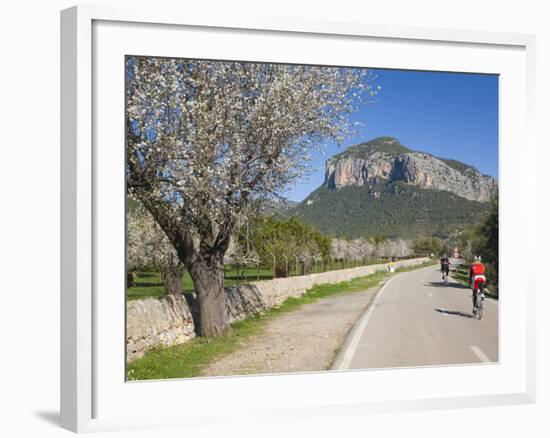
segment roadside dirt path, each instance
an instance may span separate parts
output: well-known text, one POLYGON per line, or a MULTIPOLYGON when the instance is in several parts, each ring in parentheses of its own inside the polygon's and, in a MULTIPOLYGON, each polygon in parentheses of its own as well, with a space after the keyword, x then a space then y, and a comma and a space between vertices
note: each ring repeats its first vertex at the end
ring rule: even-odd
POLYGON ((311 304, 307 304, 291 312, 283 314, 268 322, 263 333, 249 338, 235 351, 211 364, 201 375, 206 376, 217 376, 314 371, 325 370, 329 368, 350 329, 372 299, 379 287, 374 287, 363 292, 354 292, 323 299, 311 304))

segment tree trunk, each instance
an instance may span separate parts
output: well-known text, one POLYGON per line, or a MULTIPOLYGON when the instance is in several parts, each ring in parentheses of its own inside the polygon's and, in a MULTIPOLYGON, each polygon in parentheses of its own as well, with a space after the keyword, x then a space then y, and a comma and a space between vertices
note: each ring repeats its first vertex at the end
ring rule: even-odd
POLYGON ((287 276, 286 266, 276 266, 275 273, 275 277, 278 278, 283 278, 287 276))
POLYGON ((184 298, 185 298, 192 316, 194 327, 194 331, 197 336, 200 336, 200 314, 197 296, 196 293, 183 292, 184 298))
POLYGON ((182 278, 184 271, 184 267, 178 263, 170 266, 167 266, 163 273, 163 281, 166 294, 182 294, 182 278))
POLYGON ((127 272, 127 288, 133 287, 135 286, 134 273, 132 272, 127 272))
POLYGON ((225 309, 226 305, 224 285, 224 273, 223 256, 217 258, 213 257, 208 261, 204 260, 197 261, 188 267, 193 281, 198 300, 200 319, 200 335, 206 337, 212 337, 219 336, 225 333, 229 327, 226 318, 225 309))
POLYGON ((301 275, 309 275, 311 271, 311 261, 308 259, 304 259, 301 263, 301 275))
POLYGON ((185 267, 178 258, 170 254, 164 265, 161 268, 161 275, 165 290, 166 294, 182 294, 182 277, 185 271, 185 267))

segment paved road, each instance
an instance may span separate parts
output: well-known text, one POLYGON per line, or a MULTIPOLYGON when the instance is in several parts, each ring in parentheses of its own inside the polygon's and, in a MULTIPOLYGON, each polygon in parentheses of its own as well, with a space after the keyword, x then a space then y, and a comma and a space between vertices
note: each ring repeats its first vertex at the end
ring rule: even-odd
POLYGON ((450 278, 449 285, 444 287, 438 268, 434 266, 401 274, 394 277, 382 288, 372 304, 357 322, 348 336, 340 354, 333 365, 334 369, 355 369, 460 364, 498 361, 498 301, 486 298, 483 319, 479 320, 472 317, 471 291, 450 278))

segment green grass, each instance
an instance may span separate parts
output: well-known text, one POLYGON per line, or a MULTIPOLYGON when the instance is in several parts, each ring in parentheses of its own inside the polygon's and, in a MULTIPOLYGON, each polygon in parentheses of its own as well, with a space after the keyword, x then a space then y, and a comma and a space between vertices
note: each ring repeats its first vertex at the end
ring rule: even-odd
MULTIPOLYGON (((266 326, 267 322, 281 314, 295 310, 306 304, 312 303, 338 294, 359 292, 378 285, 383 280, 391 276, 390 272, 378 272, 370 275, 339 283, 317 285, 300 297, 292 297, 287 299, 278 307, 270 309, 263 315, 255 315, 238 322, 233 323, 230 330, 226 335, 215 338, 204 338, 198 337, 184 344, 165 348, 159 347, 153 349, 146 353, 144 357, 128 364, 127 369, 127 380, 141 380, 196 377, 201 375, 202 370, 215 360, 234 351, 247 339, 251 336, 261 333, 266 326)), ((407 268, 396 268, 396 273, 409 271, 432 265, 432 262, 422 264, 407 268)))
MULTIPOLYGON (((136 300, 154 297, 154 298, 163 296, 165 292, 159 273, 155 272, 138 272, 136 275, 135 286, 127 289, 126 294, 128 300, 136 300)), ((225 278, 224 283, 226 287, 238 284, 242 284, 250 281, 272 279, 272 271, 268 269, 262 268, 258 271, 254 268, 247 268, 238 270, 228 266, 225 270, 225 278)), ((182 292, 194 292, 194 287, 189 272, 185 271, 182 280, 182 292)))
POLYGON ((235 350, 242 341, 257 333, 262 329, 261 316, 254 316, 233 324, 230 331, 226 335, 215 338, 205 338, 197 337, 184 344, 166 348, 158 347, 147 352, 144 357, 128 364, 127 369, 127 380, 141 380, 196 377, 212 361, 235 350))
MULTIPOLYGON (((128 288, 126 293, 128 301, 150 298, 157 298, 162 296, 166 293, 158 272, 136 272, 135 287, 128 288)), ((266 280, 274 278, 272 269, 266 268, 262 268, 258 269, 251 267, 237 269, 231 266, 226 266, 224 284, 227 287, 239 284, 244 284, 259 280, 266 280)), ((194 287, 189 273, 186 271, 183 276, 182 281, 182 292, 189 293, 194 292, 194 287)), ((316 273, 325 272, 321 263, 313 264, 311 272, 316 273)), ((370 259, 366 265, 385 263, 387 259, 370 259)), ((289 265, 289 274, 292 276, 301 275, 293 265, 289 265)), ((330 270, 343 269, 341 262, 335 262, 330 270)), ((361 264, 351 262, 347 262, 345 268, 360 266, 361 264)))

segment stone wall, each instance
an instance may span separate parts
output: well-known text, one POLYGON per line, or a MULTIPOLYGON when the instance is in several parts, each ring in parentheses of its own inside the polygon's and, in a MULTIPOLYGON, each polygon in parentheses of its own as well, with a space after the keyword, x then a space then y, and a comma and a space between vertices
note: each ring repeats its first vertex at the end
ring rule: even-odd
MULTIPOLYGON (((143 356, 144 352, 156 345, 170 346, 184 343, 195 336, 193 320, 190 309, 183 295, 158 298, 153 298, 127 302, 127 359, 130 361, 143 356)), ((379 264, 303 276, 279 278, 226 288, 226 311, 227 317, 230 322, 241 320, 251 315, 264 313, 269 308, 278 306, 290 297, 299 297, 316 285, 326 283, 336 283, 371 274, 378 271, 384 271, 388 269, 388 264, 379 264)), ((404 267, 418 264, 428 261, 428 257, 397 261, 395 267, 404 267)))
POLYGON ((195 336, 193 319, 189 308, 183 295, 167 295, 161 298, 150 298, 127 302, 127 313, 126 318, 127 329, 126 333, 127 339, 127 360, 131 361, 141 357, 148 350, 157 345, 170 346, 184 343, 195 336))

